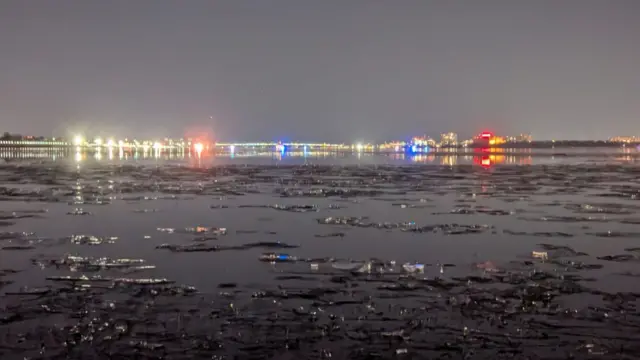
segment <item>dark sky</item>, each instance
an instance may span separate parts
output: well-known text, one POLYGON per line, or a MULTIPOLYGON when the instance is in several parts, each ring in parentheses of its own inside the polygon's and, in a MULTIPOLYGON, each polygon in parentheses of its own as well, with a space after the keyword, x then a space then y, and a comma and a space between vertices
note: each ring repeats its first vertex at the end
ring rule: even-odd
POLYGON ((185 132, 214 131, 221 140, 315 140, 342 141, 394 139, 426 133, 435 135, 450 129, 468 137, 486 128, 501 133, 531 132, 535 138, 601 138, 619 134, 640 135, 640 0, 392 0, 27 0, 0 0, 0 122, 4 131, 64 135, 78 131, 105 136, 182 136, 185 132))

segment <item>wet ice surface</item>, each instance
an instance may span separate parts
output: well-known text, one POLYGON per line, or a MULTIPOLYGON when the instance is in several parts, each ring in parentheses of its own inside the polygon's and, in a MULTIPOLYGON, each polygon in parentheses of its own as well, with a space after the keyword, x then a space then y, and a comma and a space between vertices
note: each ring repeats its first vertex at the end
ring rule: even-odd
POLYGON ((507 166, 500 167, 416 165, 230 165, 195 168, 178 164, 162 165, 117 164, 21 163, 0 165, 0 308, 0 359, 184 359, 188 358, 225 359, 360 359, 393 358, 415 359, 584 358, 618 359, 640 357, 637 279, 640 275, 640 168, 632 165, 606 164, 507 166))

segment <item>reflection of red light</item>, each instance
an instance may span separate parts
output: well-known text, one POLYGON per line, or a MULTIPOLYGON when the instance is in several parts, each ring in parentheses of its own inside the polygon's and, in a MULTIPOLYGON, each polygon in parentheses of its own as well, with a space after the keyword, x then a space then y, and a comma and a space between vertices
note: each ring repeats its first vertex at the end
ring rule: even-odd
POLYGON ((491 167, 493 164, 491 157, 488 155, 485 155, 481 156, 474 156, 473 159, 473 163, 482 167, 487 168, 491 167))
POLYGON ((486 153, 491 151, 490 148, 476 148, 475 147, 474 152, 479 153, 486 153))

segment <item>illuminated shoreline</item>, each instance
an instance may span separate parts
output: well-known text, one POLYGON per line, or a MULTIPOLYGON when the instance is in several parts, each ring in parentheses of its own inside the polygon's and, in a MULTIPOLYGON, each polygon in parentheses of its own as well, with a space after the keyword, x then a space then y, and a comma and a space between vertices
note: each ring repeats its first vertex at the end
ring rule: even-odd
MULTIPOLYGON (((201 151, 210 152, 271 151, 277 152, 288 151, 320 151, 343 152, 394 153, 412 152, 408 143, 362 144, 349 144, 287 143, 229 143, 179 142, 171 143, 146 141, 137 143, 126 143, 122 141, 96 144, 92 143, 71 143, 60 141, 4 140, 0 140, 0 148, 49 148, 72 149, 78 148, 94 151, 123 148, 127 150, 136 149, 190 150, 196 147, 201 147, 201 151)), ((438 152, 448 152, 469 149, 540 149, 563 148, 600 148, 637 147, 640 143, 625 143, 602 140, 594 141, 565 141, 535 141, 528 143, 479 144, 434 146, 422 146, 421 151, 438 152)))

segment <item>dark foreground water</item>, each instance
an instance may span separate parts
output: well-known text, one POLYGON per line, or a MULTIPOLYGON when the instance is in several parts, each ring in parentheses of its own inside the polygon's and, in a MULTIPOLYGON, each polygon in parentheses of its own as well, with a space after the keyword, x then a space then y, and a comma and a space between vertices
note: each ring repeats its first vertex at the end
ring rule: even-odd
POLYGON ((640 357, 640 317, 637 286, 640 275, 640 168, 630 159, 591 157, 531 157, 531 165, 496 165, 496 161, 457 161, 454 166, 387 157, 225 158, 89 159, 81 155, 77 157, 0 163, 0 359, 524 359, 628 359, 640 357))

